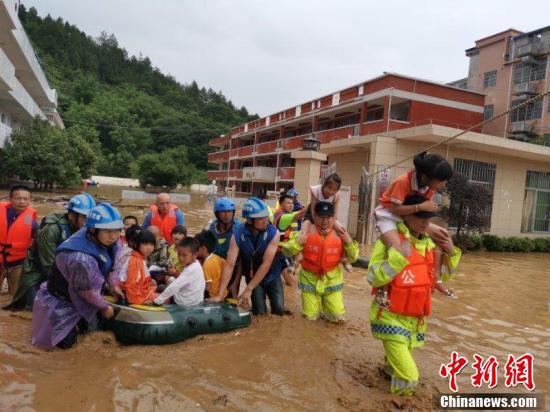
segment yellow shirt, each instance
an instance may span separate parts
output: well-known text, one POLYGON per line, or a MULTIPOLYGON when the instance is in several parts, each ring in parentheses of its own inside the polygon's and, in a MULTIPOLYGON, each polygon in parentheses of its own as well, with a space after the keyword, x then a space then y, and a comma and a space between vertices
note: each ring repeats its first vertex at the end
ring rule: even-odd
MULTIPOLYGON (((225 261, 226 260, 214 254, 210 254, 205 260, 203 264, 203 270, 205 278, 205 282, 210 285, 209 290, 210 296, 216 296, 219 292, 220 281, 222 274, 225 261)), ((224 295, 224 298, 227 293, 227 291, 224 295)))
POLYGON ((174 245, 170 246, 168 250, 168 257, 178 273, 178 274, 182 272, 184 268, 179 259, 175 243, 174 245))

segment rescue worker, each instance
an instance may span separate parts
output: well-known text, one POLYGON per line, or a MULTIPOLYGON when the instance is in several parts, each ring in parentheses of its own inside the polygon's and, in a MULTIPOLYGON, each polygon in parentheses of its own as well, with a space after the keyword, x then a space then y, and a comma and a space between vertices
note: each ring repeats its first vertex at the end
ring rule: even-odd
POLYGON ((224 300, 224 292, 228 285, 239 255, 242 262, 242 271, 248 284, 239 297, 239 303, 248 306, 252 305, 252 312, 256 315, 267 314, 266 295, 269 299, 272 314, 284 315, 284 292, 281 278, 282 262, 277 253, 280 233, 269 221, 269 213, 268 206, 261 200, 255 197, 250 197, 243 206, 242 217, 247 220, 245 224, 238 227, 232 235, 225 265, 223 271, 218 295, 210 300, 217 302, 224 300))
POLYGON ((83 226, 88 212, 96 206, 93 197, 86 193, 82 193, 71 198, 65 211, 51 212, 42 221, 33 243, 27 254, 18 288, 12 301, 6 308, 13 310, 32 310, 34 299, 41 283, 45 281, 55 260, 55 251, 58 246, 83 226))
MULTIPOLYGON (((380 239, 376 242, 370 261, 368 273, 368 281, 373 287, 374 295, 381 286, 389 285, 389 308, 382 307, 374 299, 371 305, 370 312, 371 329, 373 336, 383 342, 385 353, 384 373, 391 378, 391 393, 411 396, 415 392, 420 375, 412 354, 413 348, 425 345, 426 318, 431 314, 431 297, 434 287, 434 250, 436 246, 430 237, 425 234, 432 217, 436 216, 435 212, 420 211, 413 214, 403 216, 403 221, 397 223, 402 249, 407 251, 406 256, 392 248, 388 249, 380 239)), ((441 270, 442 280, 449 280, 452 271, 457 265, 462 252, 454 246, 449 246, 449 250, 445 250, 446 255, 441 270)), ((426 200, 420 196, 414 195, 405 198, 404 205, 418 205, 426 200)))
POLYGON ((168 244, 172 245, 172 229, 177 225, 185 226, 185 217, 183 212, 175 205, 171 203, 170 195, 166 193, 161 193, 157 195, 155 204, 150 206, 150 211, 145 216, 142 227, 145 229, 151 226, 157 226, 160 230, 161 237, 165 239, 168 244))
POLYGON ((233 234, 242 224, 235 216, 236 209, 233 201, 225 196, 216 200, 214 208, 215 219, 212 219, 209 224, 207 229, 215 235, 217 240, 217 244, 214 253, 222 258, 226 259, 231 237, 233 234))
POLYGON ((11 188, 8 202, 0 202, 0 291, 5 278, 7 278, 8 284, 8 293, 13 297, 17 289, 18 285, 23 269, 23 264, 28 250, 31 246, 33 237, 38 227, 36 210, 30 206, 31 195, 29 189, 25 186, 19 185, 11 188))
POLYGON ((334 228, 334 205, 328 202, 320 201, 315 204, 314 223, 307 234, 298 236, 290 240, 283 248, 285 255, 292 256, 302 252, 303 256, 301 263, 302 268, 299 274, 299 287, 302 293, 302 312, 305 317, 311 320, 317 320, 321 316, 330 321, 336 322, 344 320, 345 310, 343 299, 343 289, 344 285, 343 274, 340 264, 341 259, 345 255, 349 261, 353 262, 359 257, 359 244, 353 240, 347 231, 342 227, 338 233, 334 228))
MULTIPOLYGON (((301 211, 294 212, 294 202, 292 196, 284 194, 279 197, 278 203, 279 208, 274 215, 273 220, 273 224, 279 231, 281 233, 278 252, 281 252, 283 247, 288 241, 296 236, 300 233, 298 223, 303 217, 306 211, 305 207, 301 211)), ((291 258, 287 258, 281 256, 284 262, 282 276, 288 286, 297 286, 297 280, 294 274, 294 265, 291 258)))
POLYGON ((295 188, 290 188, 292 189, 288 190, 287 195, 291 196, 292 197, 294 202, 293 211, 299 211, 303 209, 304 207, 298 199, 299 193, 295 188))
POLYGON ((122 218, 118 210, 108 203, 101 203, 89 212, 85 222, 85 226, 58 247, 55 261, 47 281, 42 284, 37 294, 33 310, 32 335, 32 344, 46 350, 57 346, 64 349, 69 348, 76 343, 78 335, 97 329, 98 311, 106 320, 113 317, 113 308, 107 304, 102 295, 103 288, 106 283, 113 285, 115 281, 112 269, 119 245, 118 242, 123 226, 122 218))
MULTIPOLYGON (((217 240, 216 247, 213 253, 221 258, 226 259, 229 248, 232 235, 243 223, 235 217, 236 208, 234 203, 229 197, 223 197, 216 200, 214 207, 215 218, 210 221, 207 230, 214 234, 217 240)), ((240 259, 238 259, 231 277, 228 288, 231 295, 234 299, 238 297, 238 290, 241 278, 240 273, 240 259)))

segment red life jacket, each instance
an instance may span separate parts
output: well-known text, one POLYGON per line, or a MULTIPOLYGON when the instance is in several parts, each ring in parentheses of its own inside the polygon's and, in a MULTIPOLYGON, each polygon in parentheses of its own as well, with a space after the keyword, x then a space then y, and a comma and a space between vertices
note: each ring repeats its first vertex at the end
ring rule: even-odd
POLYGON ((172 236, 171 231, 177 224, 176 211, 179 210, 177 206, 173 204, 170 204, 170 209, 168 213, 163 217, 159 214, 157 205, 150 205, 151 215, 151 225, 157 226, 160 230, 160 234, 166 241, 170 246, 172 243, 172 236))
MULTIPOLYGON (((402 315, 418 317, 428 317, 431 313, 431 296, 434 284, 433 268, 434 260, 433 250, 427 250, 424 257, 417 251, 415 247, 412 247, 412 255, 406 258, 411 262, 398 274, 394 278, 389 287, 390 311, 402 315)), ((401 240, 406 239, 401 234, 401 240)))
POLYGON ((343 244, 342 240, 332 228, 327 236, 322 236, 313 224, 311 230, 305 243, 303 249, 303 259, 301 263, 302 268, 308 271, 315 273, 321 278, 328 272, 336 268, 340 262, 344 252, 343 244))
POLYGON ((27 207, 22 213, 20 213, 12 224, 8 230, 7 219, 7 209, 12 206, 10 202, 0 202, 0 267, 5 262, 14 262, 25 259, 27 250, 32 246, 32 224, 36 219, 37 215, 36 210, 31 207, 27 207))

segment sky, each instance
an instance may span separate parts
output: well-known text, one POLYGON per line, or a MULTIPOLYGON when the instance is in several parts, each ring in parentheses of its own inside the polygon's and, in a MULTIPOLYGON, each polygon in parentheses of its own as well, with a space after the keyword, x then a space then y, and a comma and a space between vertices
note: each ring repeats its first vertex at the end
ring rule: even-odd
POLYGON ((447 82, 467 76, 468 62, 463 50, 473 47, 476 40, 512 27, 524 31, 529 31, 550 25, 550 8, 548 0, 511 1, 507 0, 416 0, 387 0, 383 1, 355 0, 151 0, 22 0, 25 7, 35 6, 41 16, 61 17, 95 38, 103 31, 114 34, 120 45, 132 55, 148 56, 156 67, 185 84, 195 80, 201 86, 223 92, 236 105, 263 116, 345 88, 386 72, 395 72, 440 82, 447 82))

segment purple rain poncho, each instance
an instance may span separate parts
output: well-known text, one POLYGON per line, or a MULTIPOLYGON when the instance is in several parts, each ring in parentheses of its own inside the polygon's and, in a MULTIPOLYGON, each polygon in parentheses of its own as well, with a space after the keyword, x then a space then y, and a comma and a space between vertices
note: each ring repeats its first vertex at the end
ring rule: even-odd
POLYGON ((56 266, 67 281, 70 300, 66 300, 51 294, 47 288, 47 281, 42 284, 35 300, 33 314, 33 325, 32 344, 41 348, 48 350, 54 347, 66 337, 82 317, 89 322, 94 321, 97 312, 107 309, 108 305, 104 300, 101 292, 105 279, 99 268, 97 260, 91 255, 76 251, 62 251, 56 257, 56 266))

